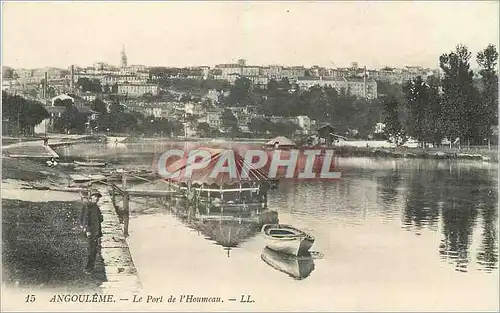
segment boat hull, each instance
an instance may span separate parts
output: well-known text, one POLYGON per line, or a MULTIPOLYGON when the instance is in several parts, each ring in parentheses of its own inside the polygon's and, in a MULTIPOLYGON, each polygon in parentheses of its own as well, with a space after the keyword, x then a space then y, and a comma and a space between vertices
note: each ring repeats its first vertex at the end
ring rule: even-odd
POLYGON ((261 255, 261 259, 266 263, 275 269, 287 274, 297 280, 303 279, 309 276, 314 269, 315 265, 312 256, 308 253, 303 256, 298 256, 277 252, 266 247, 261 255))
POLYGON ((289 225, 281 224, 265 224, 261 230, 265 237, 268 247, 273 250, 279 252, 294 255, 302 255, 307 253, 314 243, 315 239, 312 235, 306 233, 289 225))

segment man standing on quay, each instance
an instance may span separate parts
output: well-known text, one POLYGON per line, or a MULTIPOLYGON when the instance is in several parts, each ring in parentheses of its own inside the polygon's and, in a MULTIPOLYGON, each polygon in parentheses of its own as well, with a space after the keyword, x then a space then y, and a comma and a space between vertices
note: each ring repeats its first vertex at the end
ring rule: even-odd
POLYGON ((84 229, 87 239, 89 243, 89 254, 87 264, 84 272, 88 274, 94 270, 97 253, 98 250, 99 240, 102 237, 101 224, 103 220, 103 217, 99 207, 97 204, 102 196, 98 191, 93 191, 90 196, 90 202, 84 204, 82 212, 82 225, 84 229))

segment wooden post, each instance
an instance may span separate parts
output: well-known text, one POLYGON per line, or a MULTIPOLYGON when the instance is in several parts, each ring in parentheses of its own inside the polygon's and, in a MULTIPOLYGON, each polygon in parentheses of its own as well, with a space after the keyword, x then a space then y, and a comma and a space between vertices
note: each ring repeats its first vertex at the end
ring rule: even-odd
POLYGON ((124 236, 127 237, 129 236, 128 230, 129 228, 129 218, 130 214, 129 205, 129 194, 126 192, 124 192, 123 197, 124 223, 124 236))
POLYGON ((120 214, 118 206, 116 204, 116 192, 114 187, 112 187, 111 190, 111 196, 112 204, 116 214, 117 214, 119 219, 120 223, 122 223, 122 216, 120 214))
POLYGON ((125 171, 122 175, 122 189, 125 191, 127 188, 126 189, 127 179, 125 171))

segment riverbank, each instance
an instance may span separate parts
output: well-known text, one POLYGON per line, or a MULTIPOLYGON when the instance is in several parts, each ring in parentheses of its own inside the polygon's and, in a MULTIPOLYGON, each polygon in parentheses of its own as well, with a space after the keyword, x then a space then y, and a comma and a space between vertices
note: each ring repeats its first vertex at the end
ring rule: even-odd
POLYGON ((404 158, 437 159, 473 160, 498 163, 498 151, 495 149, 487 150, 489 149, 463 149, 435 148, 428 149, 416 148, 408 148, 404 147, 396 148, 376 148, 352 146, 342 146, 338 147, 333 147, 337 156, 346 157, 367 157, 404 158))
POLYGON ((42 163, 21 158, 11 158, 3 156, 2 161, 2 243, 4 260, 3 264, 4 286, 13 290, 61 290, 73 292, 109 292, 137 290, 141 287, 120 223, 104 187, 100 192, 104 194, 100 204, 104 218, 101 246, 97 259, 95 272, 89 275, 83 271, 88 255, 88 244, 80 227, 81 198, 76 189, 72 192, 54 191, 49 189, 57 188, 64 190, 68 183, 68 174, 57 168, 50 168, 42 163))
POLYGON ((94 275, 87 275, 83 271, 87 257, 87 241, 79 227, 79 218, 81 210, 81 204, 77 202, 58 201, 42 202, 35 202, 6 199, 2 199, 2 236, 3 258, 3 280, 7 288, 12 287, 18 288, 67 290, 73 292, 99 292, 99 286, 107 279, 102 258, 98 256, 96 263, 96 269, 94 275))
MULTIPOLYGON (((339 145, 328 147, 335 151, 335 155, 343 157, 404 158, 435 159, 473 160, 480 161, 498 163, 498 146, 493 146, 489 148, 486 146, 460 149, 447 147, 431 148, 426 149, 413 147, 397 147, 385 141, 346 141, 339 145)), ((164 141, 177 142, 194 142, 208 144, 241 143, 258 146, 262 146, 271 139, 259 138, 236 138, 232 139, 218 138, 196 138, 192 137, 186 138, 179 137, 179 138, 128 138, 124 143, 151 142, 160 142, 164 141)), ((307 146, 309 148, 320 148, 326 146, 307 146)), ((304 149, 306 146, 297 146, 304 149)))

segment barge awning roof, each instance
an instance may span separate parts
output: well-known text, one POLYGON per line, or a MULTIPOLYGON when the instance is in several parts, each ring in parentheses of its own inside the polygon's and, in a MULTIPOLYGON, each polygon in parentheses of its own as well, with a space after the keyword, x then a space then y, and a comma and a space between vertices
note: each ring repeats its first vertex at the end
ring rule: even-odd
POLYGON ((187 182, 200 184, 233 185, 248 182, 268 181, 266 170, 253 168, 250 164, 245 164, 244 158, 234 149, 224 149, 204 148, 200 147, 199 150, 204 150, 210 153, 211 158, 207 166, 199 169, 194 169, 191 175, 186 175, 186 169, 188 165, 188 158, 184 157, 167 166, 167 171, 173 175, 169 180, 173 182, 187 182), (229 172, 218 172, 217 167, 222 166, 231 168, 232 166, 229 162, 231 158, 234 159, 234 167, 235 175, 231 176, 229 172))

